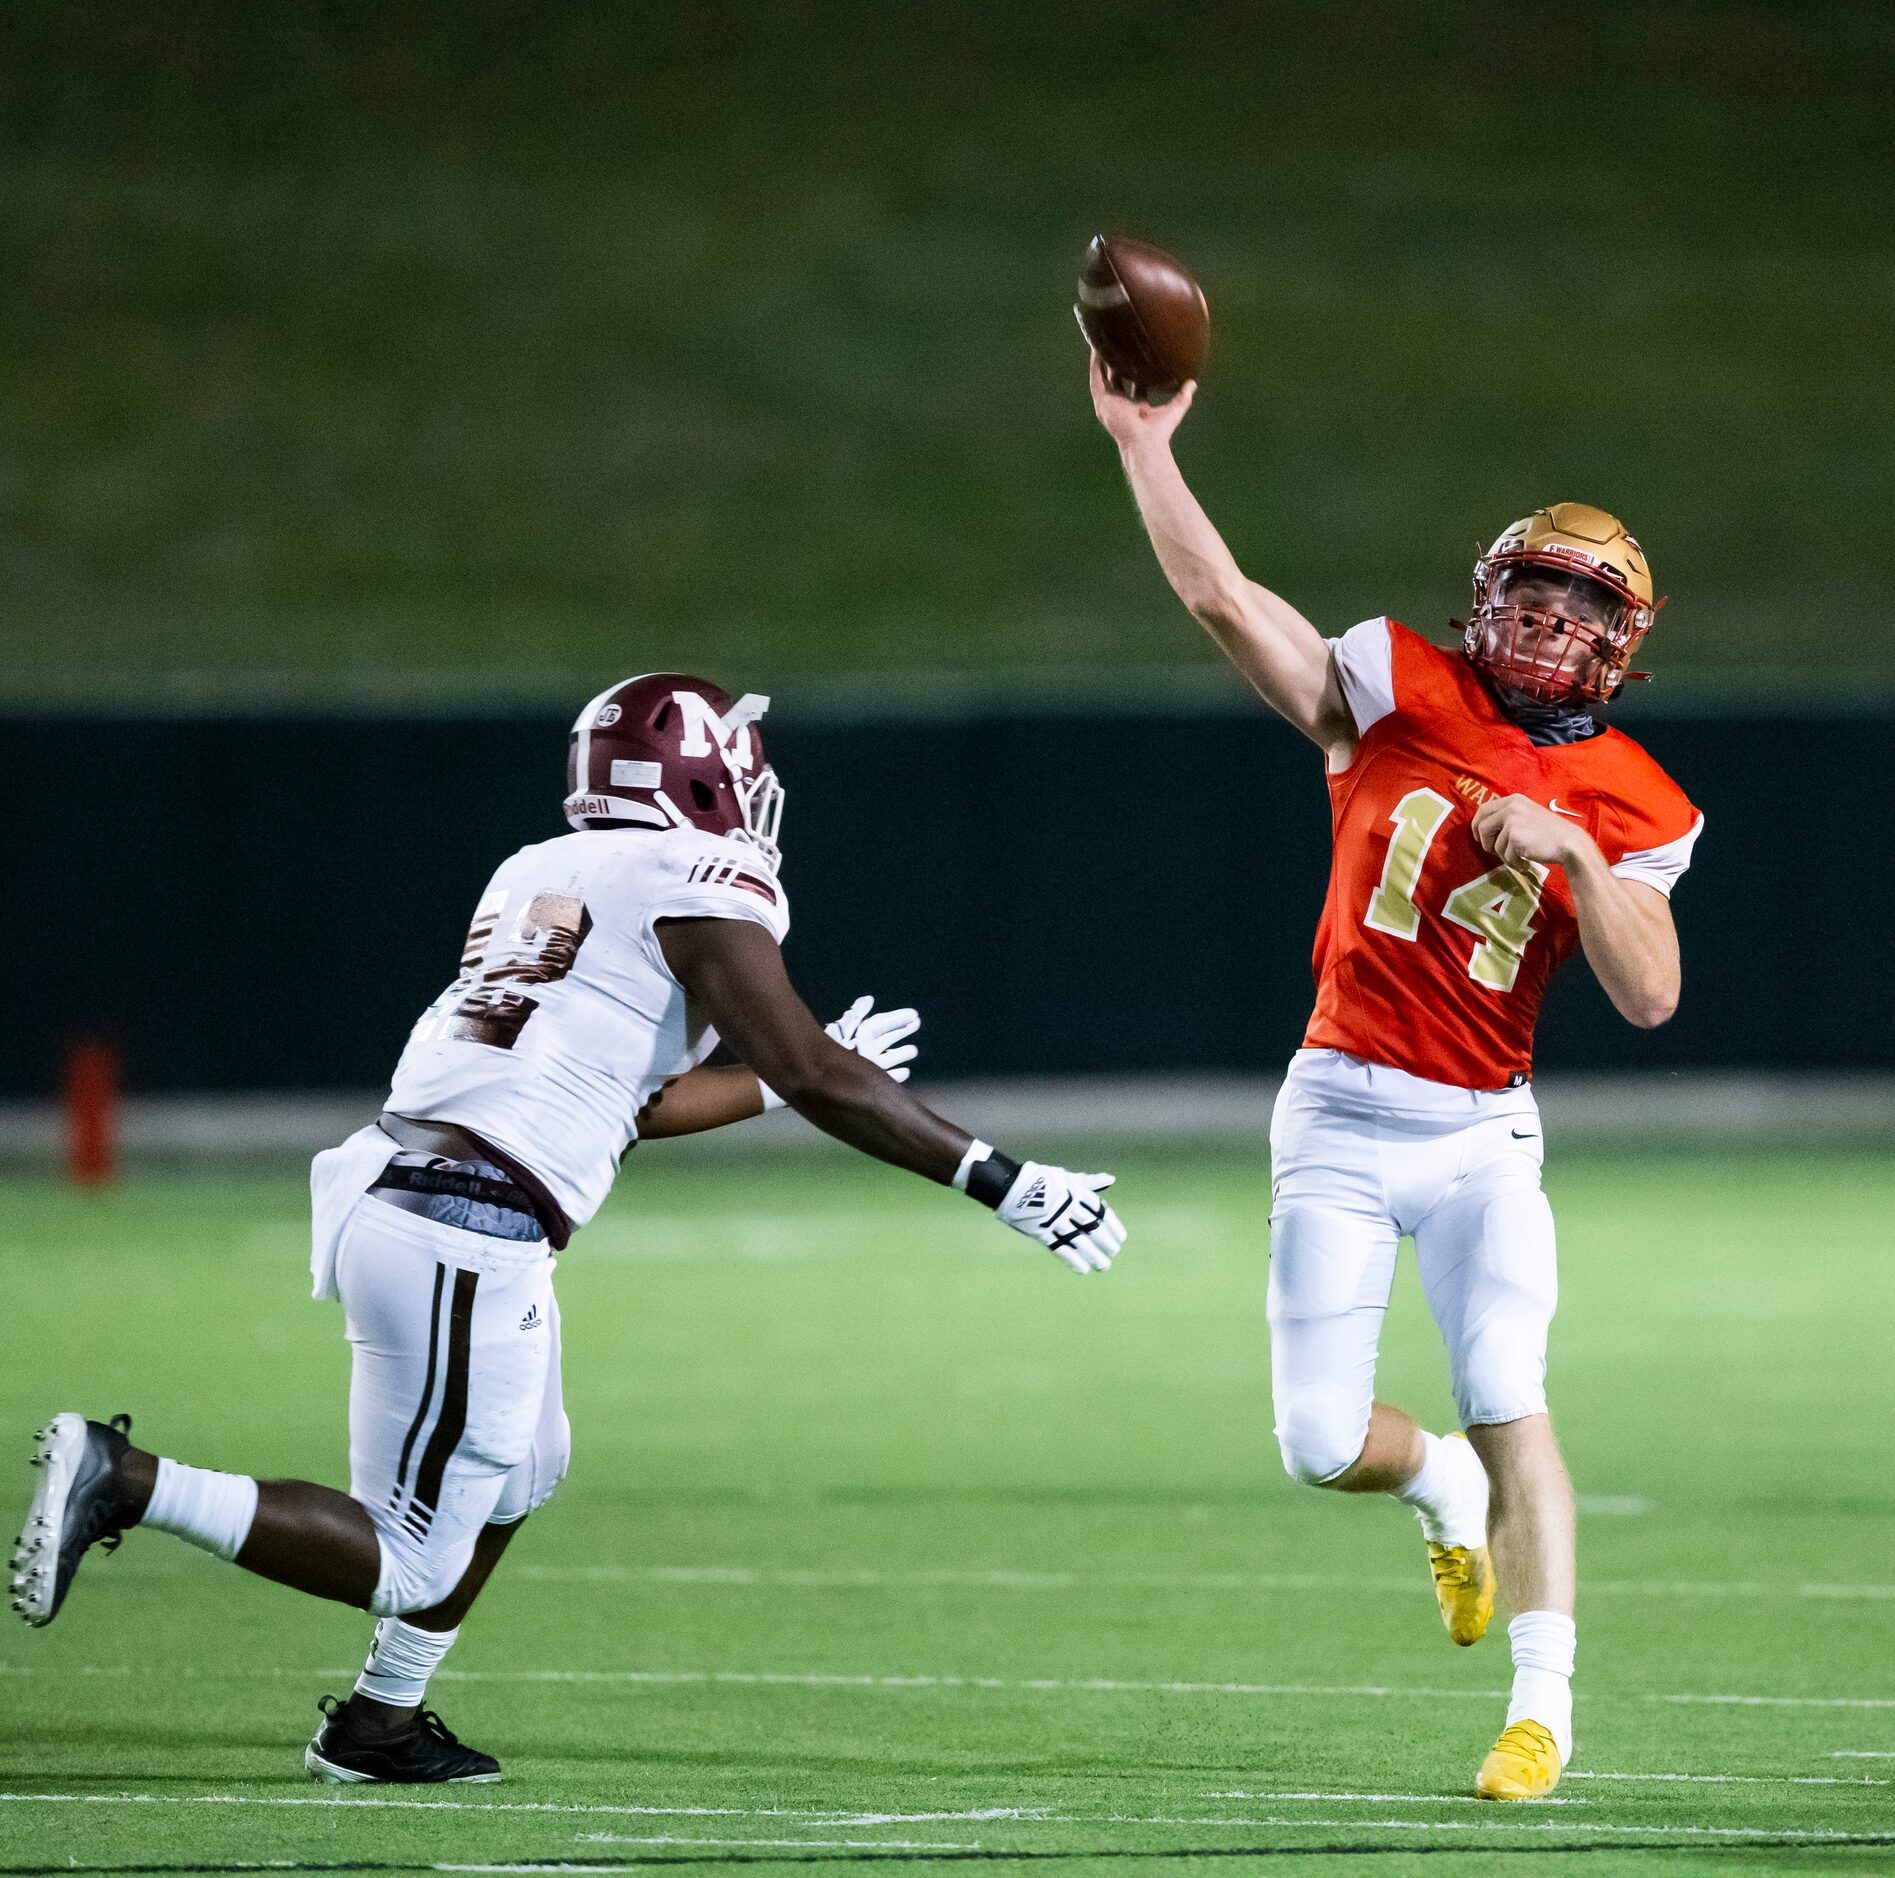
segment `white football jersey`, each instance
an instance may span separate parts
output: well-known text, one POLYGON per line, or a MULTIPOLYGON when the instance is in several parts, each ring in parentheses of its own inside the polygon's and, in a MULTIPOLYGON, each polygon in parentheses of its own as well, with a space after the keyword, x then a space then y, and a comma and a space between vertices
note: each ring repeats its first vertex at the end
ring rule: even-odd
POLYGON ((387 1106, 398 1114, 462 1125, 538 1175, 574 1226, 587 1222, 605 1198, 642 1106, 664 1081, 700 1064, 719 1040, 667 968, 653 925, 663 917, 708 917, 752 920, 781 942, 790 925, 785 895, 766 858, 750 842, 689 829, 659 831, 614 829, 577 832, 524 848, 500 864, 475 912, 457 977, 418 1020, 397 1065, 387 1106))

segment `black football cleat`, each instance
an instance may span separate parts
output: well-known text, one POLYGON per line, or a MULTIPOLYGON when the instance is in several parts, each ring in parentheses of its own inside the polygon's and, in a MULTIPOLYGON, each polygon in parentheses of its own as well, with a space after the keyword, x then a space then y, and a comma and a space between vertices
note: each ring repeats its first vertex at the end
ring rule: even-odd
POLYGON ((421 1710, 410 1727, 394 1737, 368 1739, 350 1730, 347 1704, 325 1695, 318 1705, 325 1718, 304 1754, 304 1767, 315 1781, 333 1784, 358 1783, 400 1784, 491 1783, 502 1779, 500 1764, 491 1756, 465 1746, 433 1710, 421 1710))
POLYGON ((136 1522, 120 1477, 120 1464, 128 1446, 129 1416, 118 1415, 108 1424, 88 1420, 74 1412, 61 1412, 39 1431, 32 1464, 41 1471, 25 1525, 12 1555, 10 1585, 12 1608, 32 1627, 48 1625, 60 1611, 83 1555, 95 1543, 116 1550, 124 1527, 136 1522))

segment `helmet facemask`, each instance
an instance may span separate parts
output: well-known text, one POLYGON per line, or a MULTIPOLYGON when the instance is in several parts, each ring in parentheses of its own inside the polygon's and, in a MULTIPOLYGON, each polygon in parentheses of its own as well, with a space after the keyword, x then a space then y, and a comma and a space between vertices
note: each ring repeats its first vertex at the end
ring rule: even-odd
POLYGON ((1520 557, 1497 561, 1484 558, 1475 570, 1473 608, 1463 641, 1467 657, 1494 685, 1539 702, 1578 705, 1609 700, 1629 674, 1627 667, 1650 625, 1654 609, 1599 575, 1547 559, 1520 557))
POLYGON ((754 727, 769 708, 769 697, 747 692, 723 715, 724 736, 719 740, 742 816, 741 835, 761 850, 774 871, 782 857, 777 839, 786 794, 772 766, 762 759, 761 741, 754 727), (753 764, 762 762, 754 778, 747 774, 753 764))
POLYGON ((742 835, 760 849, 774 871, 780 864, 781 854, 777 838, 786 794, 773 768, 766 763, 754 780, 733 779, 743 818, 742 835))

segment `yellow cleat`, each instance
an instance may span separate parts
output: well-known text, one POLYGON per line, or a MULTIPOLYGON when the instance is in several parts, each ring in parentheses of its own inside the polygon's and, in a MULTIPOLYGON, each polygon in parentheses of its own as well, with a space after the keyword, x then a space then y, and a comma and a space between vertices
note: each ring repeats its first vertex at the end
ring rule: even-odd
POLYGON ((1508 1725, 1485 1758, 1477 1776, 1476 1797, 1487 1801, 1527 1801, 1545 1798, 1558 1785, 1563 1768, 1552 1733, 1537 1722, 1526 1720, 1508 1725))
POLYGON ((1429 1544, 1428 1550, 1433 1583, 1444 1624, 1455 1645, 1470 1646, 1485 1635, 1495 1608, 1496 1580, 1488 1548, 1429 1544))

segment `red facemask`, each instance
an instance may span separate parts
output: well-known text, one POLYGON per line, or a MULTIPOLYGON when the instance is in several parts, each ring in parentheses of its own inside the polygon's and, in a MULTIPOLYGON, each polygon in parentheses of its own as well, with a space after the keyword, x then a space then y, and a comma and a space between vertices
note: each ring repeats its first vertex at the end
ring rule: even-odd
POLYGON ((1570 568, 1523 559, 1477 569, 1472 617, 1464 629, 1465 655, 1492 683, 1526 697, 1550 703, 1599 702, 1610 698, 1629 674, 1627 667, 1649 624, 1650 614, 1605 582, 1570 568))

